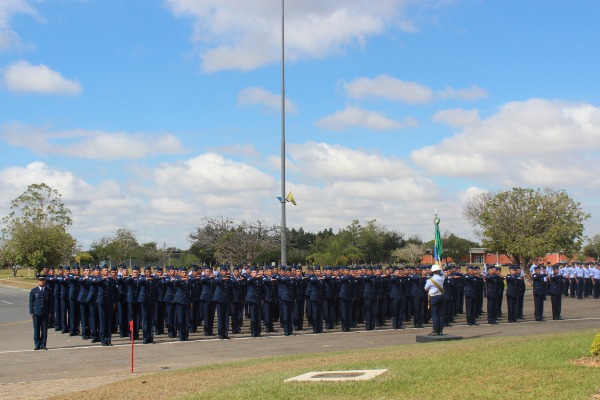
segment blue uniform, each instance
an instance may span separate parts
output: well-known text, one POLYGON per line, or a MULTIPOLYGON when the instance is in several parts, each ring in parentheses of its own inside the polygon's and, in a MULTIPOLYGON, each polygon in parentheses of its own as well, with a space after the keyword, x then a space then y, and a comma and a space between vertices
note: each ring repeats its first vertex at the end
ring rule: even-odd
POLYGON ((34 287, 30 292, 29 301, 29 311, 32 318, 34 331, 34 350, 42 349, 46 349, 48 322, 53 309, 53 301, 54 295, 51 288, 34 287))

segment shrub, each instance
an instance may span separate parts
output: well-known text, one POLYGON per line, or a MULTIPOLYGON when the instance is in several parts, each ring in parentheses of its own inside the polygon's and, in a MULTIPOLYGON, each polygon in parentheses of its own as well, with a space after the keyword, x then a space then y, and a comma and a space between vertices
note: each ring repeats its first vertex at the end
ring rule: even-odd
POLYGON ((593 356, 598 357, 600 356, 600 331, 595 337, 591 345, 590 352, 591 352, 593 356))

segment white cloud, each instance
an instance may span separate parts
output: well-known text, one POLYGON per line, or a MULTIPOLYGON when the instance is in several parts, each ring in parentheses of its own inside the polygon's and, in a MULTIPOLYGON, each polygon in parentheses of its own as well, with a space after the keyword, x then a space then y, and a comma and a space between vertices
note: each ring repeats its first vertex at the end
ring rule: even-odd
POLYGON ((435 99, 446 99, 477 100, 487 97, 487 91, 474 85, 469 88, 463 89, 457 89, 449 87, 434 93, 432 89, 424 85, 417 82, 407 82, 388 75, 380 75, 373 78, 361 77, 347 83, 343 83, 344 88, 349 97, 358 99, 377 98, 382 98, 391 101, 398 101, 410 104, 423 104, 432 102, 435 99))
POLYGON ((74 80, 64 78, 60 73, 53 70, 42 64, 35 66, 26 61, 19 61, 9 65, 4 71, 3 82, 6 88, 12 92, 27 93, 55 94, 60 95, 75 96, 81 94, 83 89, 80 83, 74 80))
POLYGON ((436 92, 436 97, 443 99, 451 99, 470 100, 474 100, 483 99, 487 97, 487 91, 477 86, 474 85, 469 88, 460 89, 456 89, 451 87, 447 87, 440 91, 436 92))
POLYGON ((323 143, 308 142, 303 144, 293 144, 288 147, 288 155, 293 164, 294 170, 301 171, 305 179, 314 180, 318 182, 375 179, 384 178, 393 179, 413 177, 414 172, 405 162, 397 158, 385 157, 380 154, 353 149, 339 145, 334 145, 323 143))
POLYGON ((42 20, 34 7, 30 3, 28 0, 2 0, 0 3, 0 51, 7 50, 14 48, 18 49, 22 47, 20 36, 11 28, 11 21, 13 15, 20 14, 25 14, 33 17, 40 21, 42 20))
POLYGON ((342 131, 348 128, 356 126, 362 127, 368 129, 382 131, 386 131, 418 126, 418 120, 409 117, 401 121, 391 119, 378 112, 365 110, 354 106, 349 106, 343 110, 322 118, 316 121, 316 125, 322 128, 337 131, 342 131))
MULTIPOLYGON (((211 72, 228 69, 251 70, 279 60, 281 45, 281 3, 268 0, 241 1, 233 0, 165 0, 166 7, 177 17, 191 18, 194 30, 193 42, 198 45, 204 71, 211 72)), ((330 0, 326 2, 315 0, 305 0, 294 2, 286 2, 285 19, 285 45, 286 59, 291 60, 317 58, 324 57, 339 53, 349 46, 364 46, 368 37, 382 33, 388 26, 405 27, 415 29, 404 14, 404 10, 409 2, 405 0, 380 0, 376 2, 364 0, 330 0), (403 20, 404 24, 397 24, 397 20, 403 20)))
POLYGON ((445 110, 442 110, 434 114, 432 118, 433 121, 443 123, 448 125, 452 127, 458 128, 476 125, 480 122, 479 111, 477 110, 453 109, 449 109, 445 110))
POLYGON ((66 156, 81 158, 110 160, 123 159, 136 159, 159 154, 184 154, 185 150, 177 137, 170 134, 157 135, 153 134, 97 131, 91 131, 80 129, 65 131, 51 131, 45 127, 33 127, 19 122, 0 124, 0 137, 10 145, 28 148, 36 154, 66 156))
MULTIPOLYGON (((272 93, 261 87, 249 87, 241 90, 238 94, 238 105, 241 106, 256 106, 254 105, 262 106, 269 109, 281 110, 281 95, 272 93)), ((286 112, 295 113, 297 110, 296 104, 286 98, 285 103, 286 112)))
POLYGON ((354 79, 353 81, 344 84, 344 88, 350 97, 359 99, 368 98, 382 98, 393 101, 401 101, 406 103, 415 104, 430 103, 433 99, 433 94, 431 89, 425 86, 415 82, 406 82, 396 78, 386 75, 381 75, 371 79, 363 77, 354 79))
POLYGON ((597 159, 600 151, 600 108, 584 103, 570 103, 537 99, 531 99, 526 101, 508 103, 502 106, 498 112, 477 124, 466 126, 463 130, 435 145, 413 151, 411 155, 412 160, 421 165, 431 174, 445 176, 490 178, 503 185, 562 186, 583 186, 598 185, 598 179, 595 170, 589 168, 589 163, 597 159))
POLYGON ((251 144, 241 145, 243 144, 236 144, 232 145, 224 145, 216 147, 208 147, 207 150, 211 152, 219 153, 224 154, 229 154, 237 156, 247 157, 251 157, 255 158, 260 157, 260 152, 251 144))

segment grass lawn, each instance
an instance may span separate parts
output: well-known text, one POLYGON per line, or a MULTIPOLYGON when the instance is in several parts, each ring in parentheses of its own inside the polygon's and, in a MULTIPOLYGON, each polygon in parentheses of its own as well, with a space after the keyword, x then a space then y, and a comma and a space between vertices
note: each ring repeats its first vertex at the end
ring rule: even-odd
POLYGON ((0 269, 0 284, 2 284, 14 287, 26 289, 31 289, 37 285, 37 281, 35 277, 35 271, 31 270, 19 270, 16 277, 13 277, 11 269, 0 269))
POLYGON ((60 398, 75 399, 163 399, 168 398, 199 399, 408 399, 589 399, 600 391, 600 368, 571 364, 572 359, 589 356, 589 349, 596 332, 591 330, 566 333, 518 337, 484 338, 452 342, 410 345, 334 353, 269 358, 140 376, 87 391, 70 394, 60 398), (307 372, 322 370, 385 369, 389 371, 371 381, 339 383, 322 382, 300 383, 283 383, 285 379, 307 372))

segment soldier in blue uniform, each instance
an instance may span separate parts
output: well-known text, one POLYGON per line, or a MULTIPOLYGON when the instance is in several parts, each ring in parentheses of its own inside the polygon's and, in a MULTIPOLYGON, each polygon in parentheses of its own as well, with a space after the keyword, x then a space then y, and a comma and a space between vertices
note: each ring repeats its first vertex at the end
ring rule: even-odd
POLYGON ((497 324, 498 299, 498 290, 497 285, 503 284, 503 280, 496 273, 496 267, 492 265, 488 267, 488 272, 485 278, 485 287, 487 298, 487 316, 489 324, 497 324))
POLYGON ((323 270, 323 281, 322 281, 324 289, 324 301, 323 314, 325 322, 325 329, 334 329, 335 311, 335 297, 334 279, 331 267, 327 266, 323 270))
POLYGON ((78 277, 79 287, 79 292, 77 298, 77 303, 79 304, 81 328, 81 334, 83 339, 86 340, 91 339, 90 320, 90 309, 88 300, 90 276, 90 269, 88 265, 84 270, 82 275, 78 277))
POLYGON ((532 276, 533 283, 534 305, 534 313, 536 321, 543 322, 544 320, 544 296, 545 292, 544 288, 545 284, 544 278, 548 275, 540 272, 540 267, 536 265, 534 274, 532 276))
POLYGON ((562 320, 561 314, 562 310, 562 303, 563 285, 564 279, 559 273, 559 266, 554 264, 553 269, 553 274, 549 278, 550 284, 549 293, 551 297, 552 310, 553 320, 562 320))
POLYGON ((391 307, 392 311, 392 329, 404 329, 405 327, 404 323, 405 299, 405 294, 408 280, 403 274, 404 271, 400 268, 396 268, 389 279, 391 307))
POLYGON ((100 277, 100 268, 96 266, 92 269, 88 283, 88 289, 87 302, 89 306, 89 328, 91 340, 91 343, 96 343, 100 341, 99 326, 99 319, 97 297, 97 282, 100 277))
POLYGON ((201 269, 199 265, 192 265, 192 274, 195 278, 194 282, 191 289, 191 296, 192 302, 190 316, 190 329, 189 327, 191 333, 196 333, 201 320, 200 319, 202 314, 201 311, 201 303, 200 299, 201 287, 200 281, 201 269))
POLYGON ((203 327, 205 336, 214 336, 214 330, 215 304, 213 301, 213 296, 215 289, 214 276, 212 268, 206 267, 200 279, 200 285, 201 289, 200 293, 200 297, 203 319, 203 327))
POLYGON ((179 275, 175 277, 174 281, 175 291, 174 302, 176 306, 176 323, 178 335, 180 341, 187 341, 189 338, 189 320, 191 304, 191 291, 193 283, 195 279, 193 275, 188 276, 186 268, 182 267, 179 270, 179 275))
POLYGON ((256 267, 253 266, 249 268, 249 273, 247 277, 247 288, 245 300, 248 305, 250 317, 250 327, 251 337, 259 337, 261 334, 261 311, 262 307, 261 302, 261 298, 263 282, 257 271, 256 267))
POLYGON ((102 269, 100 279, 96 282, 97 292, 97 297, 99 320, 100 325, 99 328, 100 341, 102 346, 112 346, 112 326, 113 314, 118 294, 117 283, 113 276, 116 271, 115 266, 110 270, 114 274, 109 274, 107 265, 105 264, 102 269))
POLYGON ((364 275, 360 278, 364 286, 361 295, 363 297, 364 305, 365 330, 374 330, 376 323, 376 308, 377 296, 375 286, 375 277, 373 273, 373 267, 367 267, 364 275))
POLYGON ((69 302, 69 336, 75 336, 80 334, 80 317, 81 319, 80 307, 78 301, 80 286, 79 282, 80 274, 80 269, 79 265, 75 265, 72 269, 72 272, 67 279, 69 284, 69 290, 68 294, 69 302))
POLYGON ((217 320, 218 321, 217 326, 218 335, 219 339, 224 340, 229 339, 229 318, 232 296, 232 284, 229 275, 228 267, 226 265, 221 266, 219 274, 214 278, 215 288, 212 301, 216 304, 217 320))
POLYGON ((341 275, 339 278, 339 283, 340 291, 339 289, 340 307, 340 317, 341 327, 343 332, 350 332, 352 324, 352 308, 354 295, 353 292, 353 284, 354 278, 350 274, 348 268, 344 267, 341 275))
POLYGON ((118 293, 117 298, 117 315, 118 313, 117 321, 119 328, 120 338, 130 337, 129 320, 129 314, 127 298, 128 290, 127 286, 126 281, 129 277, 129 272, 127 268, 123 266, 120 266, 120 275, 117 276, 117 289, 118 293))
POLYGON ((518 300, 517 302, 518 294, 518 282, 521 277, 517 275, 517 268, 514 266, 509 266, 509 275, 506 276, 506 286, 507 284, 506 293, 507 302, 508 318, 508 322, 511 323, 517 322, 518 300))
POLYGON ((139 277, 139 288, 138 301, 141 307, 142 333, 142 344, 154 344, 154 324, 155 310, 157 299, 157 280, 152 274, 151 267, 147 265, 144 269, 144 274, 139 277))
POLYGON ((231 310, 230 309, 232 332, 234 334, 240 334, 243 322, 244 310, 244 301, 246 293, 246 282, 245 277, 241 275, 241 270, 239 266, 233 266, 233 273, 230 277, 232 287, 231 310))
POLYGON ((282 326, 285 336, 293 335, 293 311, 297 277, 293 276, 291 267, 282 267, 282 272, 278 278, 278 285, 280 293, 281 321, 282 326))
POLYGON ((293 323, 295 331, 302 331, 303 329, 305 310, 305 306, 306 298, 305 294, 308 286, 307 279, 302 270, 302 266, 298 266, 297 268, 292 268, 292 272, 296 277, 296 291, 294 303, 293 316, 293 323))
POLYGON ((159 266, 155 268, 155 274, 154 278, 156 282, 156 304, 154 320, 154 331, 156 335, 160 335, 164 334, 166 304, 164 299, 165 297, 165 292, 166 292, 163 280, 163 268, 159 266))
POLYGON ((175 287, 174 283, 175 279, 175 270, 173 266, 167 266, 167 273, 162 279, 164 291, 165 313, 165 317, 167 330, 169 338, 174 338, 177 336, 176 321, 176 307, 174 301, 175 291, 175 287))
POLYGON ((517 282, 517 319, 524 319, 523 308, 524 310, 524 298, 526 290, 526 286, 523 272, 519 265, 516 265, 517 276, 520 278, 517 282))
POLYGON ((33 322, 34 336, 34 350, 42 349, 46 351, 48 322, 53 309, 52 306, 53 306, 52 302, 54 297, 53 291, 49 288, 45 288, 46 280, 44 276, 38 276, 38 286, 34 288, 30 291, 29 302, 29 311, 33 322))
POLYGON ((263 279, 264 297, 263 295, 262 314, 266 333, 276 332, 273 326, 275 318, 274 316, 275 310, 275 303, 277 300, 277 287, 272 276, 272 267, 266 267, 264 271, 263 279))
POLYGON ((467 268, 467 274, 463 276, 463 282, 465 301, 466 319, 468 326, 479 325, 476 320, 477 316, 478 294, 478 287, 477 278, 474 267, 470 264, 467 268))
POLYGON ((309 278, 311 313, 313 334, 323 333, 323 319, 324 297, 324 292, 323 277, 319 266, 314 266, 314 273, 309 278))
POLYGON ((426 295, 424 291, 424 286, 427 278, 419 269, 415 269, 413 274, 409 277, 409 282, 411 286, 410 292, 413 303, 413 323, 415 328, 423 328, 424 326, 426 302, 426 295))
POLYGON ((70 267, 66 265, 63 269, 63 273, 60 279, 59 284, 60 298, 61 302, 60 304, 61 312, 61 325, 62 329, 61 333, 69 333, 69 321, 70 317, 69 312, 69 284, 68 277, 70 273, 70 267))
POLYGON ((139 290, 140 292, 139 280, 140 270, 138 266, 134 266, 132 269, 131 275, 124 280, 127 286, 128 320, 133 322, 133 332, 131 332, 134 340, 139 340, 139 326, 141 310, 139 300, 139 290))

